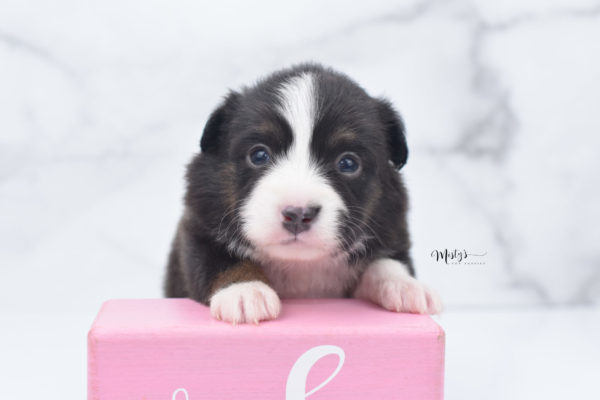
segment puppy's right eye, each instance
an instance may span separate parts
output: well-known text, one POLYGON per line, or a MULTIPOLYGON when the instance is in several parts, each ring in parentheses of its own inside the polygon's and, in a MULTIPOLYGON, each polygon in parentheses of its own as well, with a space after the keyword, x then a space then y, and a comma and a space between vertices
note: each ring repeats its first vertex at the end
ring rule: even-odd
POLYGON ((270 160, 270 155, 268 149, 264 146, 258 145, 251 148, 248 157, 250 163, 255 166, 263 166, 267 164, 270 160))

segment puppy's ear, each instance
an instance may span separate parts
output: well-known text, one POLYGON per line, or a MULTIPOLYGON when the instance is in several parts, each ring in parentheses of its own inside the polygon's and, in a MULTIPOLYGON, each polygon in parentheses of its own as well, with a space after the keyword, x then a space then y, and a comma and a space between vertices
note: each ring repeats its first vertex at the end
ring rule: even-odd
POLYGON ((223 137, 226 133, 226 130, 228 123, 236 109, 239 102, 239 93, 233 91, 228 94, 220 105, 211 114, 204 128, 200 143, 201 151, 204 153, 210 153, 214 154, 218 152, 223 137))
POLYGON ((404 124, 399 114, 395 111, 390 102, 384 99, 377 99, 377 110, 380 118, 386 130, 390 161, 391 161, 396 169, 400 170, 406 163, 408 155, 408 150, 405 135, 405 129, 404 124))

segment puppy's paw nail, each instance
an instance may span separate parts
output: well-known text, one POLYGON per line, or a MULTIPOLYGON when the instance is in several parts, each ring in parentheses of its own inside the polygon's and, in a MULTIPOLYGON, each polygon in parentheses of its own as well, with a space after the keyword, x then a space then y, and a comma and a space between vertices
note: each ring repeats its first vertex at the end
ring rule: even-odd
POLYGON ((281 303, 279 297, 273 289, 264 283, 259 281, 252 281, 250 282, 234 283, 216 292, 210 299, 210 305, 211 313, 215 318, 230 322, 234 325, 238 323, 254 323, 258 325, 260 321, 274 319, 279 315, 281 308, 281 303))
POLYGON ((443 311, 443 306, 441 300, 436 292, 429 288, 425 287, 426 296, 427 300, 427 314, 439 314, 443 311))

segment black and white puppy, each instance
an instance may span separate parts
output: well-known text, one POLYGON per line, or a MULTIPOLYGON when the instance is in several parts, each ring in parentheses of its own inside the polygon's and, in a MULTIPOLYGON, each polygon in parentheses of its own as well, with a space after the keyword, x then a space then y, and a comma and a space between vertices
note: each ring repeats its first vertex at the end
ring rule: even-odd
POLYGON ((180 222, 169 259, 165 290, 167 297, 188 297, 209 305, 213 316, 235 324, 276 318, 281 310, 280 298, 309 297, 353 297, 366 299, 396 312, 439 313, 441 305, 437 295, 414 278, 406 220, 407 194, 398 171, 407 161, 407 148, 402 121, 389 102, 371 97, 347 76, 316 64, 304 64, 269 75, 253 86, 229 94, 207 121, 201 141, 201 149, 188 166, 184 213, 180 222))

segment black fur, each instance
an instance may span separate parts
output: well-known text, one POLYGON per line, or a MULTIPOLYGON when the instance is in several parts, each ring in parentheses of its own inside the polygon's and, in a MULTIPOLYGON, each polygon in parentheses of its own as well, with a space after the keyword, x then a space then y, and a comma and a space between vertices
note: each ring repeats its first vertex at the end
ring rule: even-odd
POLYGON ((331 184, 350 207, 348 215, 342 216, 340 233, 350 268, 364 269, 370 260, 382 257, 394 258, 406 264, 414 275, 409 251, 410 243, 406 220, 407 194, 398 171, 406 162, 408 153, 402 120, 388 101, 371 97, 360 87, 344 75, 316 64, 303 64, 274 74, 239 92, 231 92, 209 118, 201 140, 201 152, 194 157, 187 168, 187 189, 185 197, 185 210, 172 246, 165 285, 165 294, 169 297, 190 297, 200 302, 208 303, 212 284, 219 273, 244 260, 243 251, 233 251, 227 246, 234 242, 237 249, 253 249, 253 244, 240 234, 238 209, 264 171, 247 165, 248 149, 255 143, 267 144, 275 156, 284 153, 293 141, 291 129, 275 109, 277 88, 289 78, 308 71, 317 76, 319 99, 319 117, 314 127, 311 150, 331 184), (342 177, 335 169, 336 158, 342 151, 352 151, 362 159, 362 172, 354 178, 342 177), (374 236, 365 242, 366 248, 356 252, 351 251, 351 244, 360 237, 361 230, 374 236), (352 140, 345 138, 332 142, 332 135, 341 130, 347 130, 356 134, 352 140))

